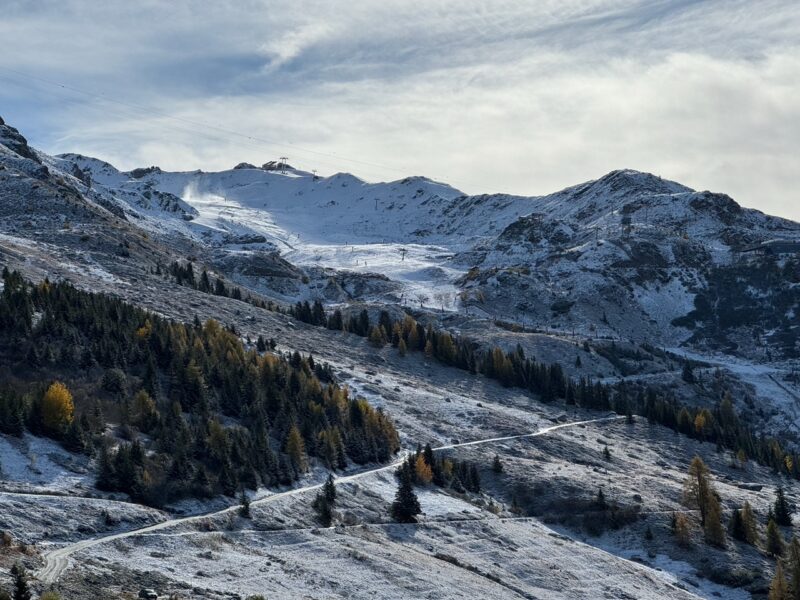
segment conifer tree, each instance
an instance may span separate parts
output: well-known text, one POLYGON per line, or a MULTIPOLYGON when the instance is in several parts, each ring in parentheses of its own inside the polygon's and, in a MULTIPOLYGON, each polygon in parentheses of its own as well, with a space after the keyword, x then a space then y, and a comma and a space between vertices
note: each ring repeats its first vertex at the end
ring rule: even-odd
POLYGON ((678 545, 685 548, 691 544, 691 528, 689 520, 686 514, 682 513, 673 514, 673 532, 676 538, 678 545))
POLYGON ((25 568, 21 563, 17 563, 11 568, 11 573, 14 587, 13 600, 32 600, 32 595, 27 580, 27 573, 25 568))
POLYGON ((790 588, 791 594, 789 597, 793 600, 800 600, 800 540, 793 536, 789 546, 788 566, 790 570, 790 588))
POLYGON ((500 459, 499 455, 495 454, 492 465, 492 469, 494 473, 499 474, 503 473, 503 464, 500 459))
POLYGON ((708 468, 699 456, 695 456, 689 468, 689 474, 684 485, 684 501, 690 506, 696 507, 700 512, 700 521, 706 541, 710 544, 721 547, 725 547, 725 530, 722 526, 722 510, 716 493, 710 479, 708 468))
POLYGON ((774 504, 774 517, 777 524, 781 526, 792 526, 791 511, 788 502, 785 497, 784 491, 782 487, 778 487, 774 504))
POLYGON ((249 519, 251 518, 250 501, 249 497, 246 491, 243 488, 240 493, 239 502, 240 500, 239 514, 241 517, 249 519))
POLYGON ((323 493, 326 499, 332 506, 336 501, 337 493, 335 484, 332 473, 331 475, 330 473, 323 487, 323 493))
POLYGON ((725 533, 721 520, 721 509, 719 501, 713 492, 709 498, 709 502, 707 508, 706 521, 704 525, 704 532, 706 541, 710 544, 722 548, 726 546, 725 533))
POLYGON ((399 472, 399 484, 395 499, 391 507, 391 514, 393 519, 398 522, 405 523, 411 523, 416 522, 416 515, 421 514, 421 508, 417 497, 413 489, 411 468, 406 461, 399 472))
POLYGON ((329 527, 333 520, 333 514, 331 504, 323 490, 316 495, 312 505, 316 512, 317 518, 323 527, 329 527))
POLYGON ((766 531, 766 551, 772 556, 777 557, 782 556, 784 549, 784 541, 781 532, 776 523, 773 519, 770 519, 766 531))
POLYGON ((286 443, 286 452, 291 462, 292 466, 297 472, 302 473, 307 470, 308 464, 304 441, 296 424, 293 424, 289 432, 286 443))
POLYGON ((741 511, 740 509, 734 509, 731 514, 731 517, 729 521, 728 530, 729 534, 735 539, 739 541, 746 541, 746 537, 741 511))
POLYGON ((73 420, 67 428, 63 441, 63 444, 66 449, 72 452, 81 453, 85 450, 86 441, 85 441, 83 429, 79 420, 73 420))
POLYGON ((371 345, 377 348, 382 348, 386 343, 386 337, 382 327, 380 325, 376 325, 371 328, 369 334, 368 339, 371 345))
POLYGON ((751 506, 748 501, 745 501, 741 511, 742 526, 744 533, 744 541, 751 545, 757 544, 759 538, 756 518, 751 506))
POLYGON ((776 563, 775 573, 770 585, 768 597, 769 600, 789 600, 788 586, 786 581, 780 559, 776 563))
POLYGON ((709 471, 705 464, 699 456, 695 456, 690 465, 688 472, 688 477, 684 485, 684 500, 690 506, 695 507, 699 510, 701 518, 701 525, 705 526, 709 505, 714 494, 709 478, 709 471))
POLYGON ((695 378, 691 363, 691 362, 687 360, 683 363, 682 377, 685 382, 690 383, 695 383, 695 378))
POLYGON ((433 473, 431 468, 427 463, 423 455, 419 453, 416 457, 414 464, 414 480, 421 485, 427 485, 433 480, 433 473))
POLYGON ((604 492, 603 492, 602 488, 598 488, 598 491, 594 503, 595 507, 600 510, 605 510, 608 506, 605 496, 604 492))

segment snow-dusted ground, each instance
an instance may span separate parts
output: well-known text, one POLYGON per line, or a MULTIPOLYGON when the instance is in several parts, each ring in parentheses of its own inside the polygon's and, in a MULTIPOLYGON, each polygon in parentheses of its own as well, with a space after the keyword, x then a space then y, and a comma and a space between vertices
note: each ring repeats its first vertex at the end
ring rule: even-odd
MULTIPOLYGON (((554 535, 534 522, 497 520, 485 497, 461 498, 432 488, 420 491, 428 523, 414 529, 386 524, 393 489, 389 472, 340 487, 339 522, 366 525, 315 533, 311 492, 285 496, 254 507, 254 523, 222 517, 211 532, 175 535, 195 528, 167 528, 87 548, 59 581, 62 590, 80 590, 89 581, 104 581, 115 590, 119 581, 144 581, 153 574, 160 589, 179 592, 184 585, 199 589, 192 596, 218 598, 223 592, 264 593, 273 597, 364 597, 518 597, 519 593, 539 597, 597 598, 602 596, 644 598, 681 597, 664 573, 622 559, 642 550, 642 524, 636 525, 627 538, 613 538, 614 545, 595 548, 600 542, 588 537, 585 546, 554 535), (463 523, 439 523, 467 518, 479 521, 463 523)), ((277 334, 284 347, 313 352, 318 359, 329 361, 352 387, 388 412, 399 426, 405 448, 429 441, 436 445, 505 436, 538 429, 563 413, 565 407, 540 404, 519 390, 504 389, 490 381, 440 366, 416 353, 400 359, 393 348, 374 349, 360 338, 298 324, 287 328, 288 318, 227 299, 180 289, 181 300, 160 293, 149 298, 156 311, 175 311, 175 317, 223 315, 235 321, 242 335, 277 334)), ((624 424, 568 429, 551 436, 501 441, 485 446, 466 446, 455 452, 486 467, 496 451, 506 464, 509 490, 515 485, 540 486, 542 499, 557 503, 573 494, 591 497, 600 484, 611 499, 626 502, 637 492, 647 510, 669 511, 679 507, 683 476, 689 457, 700 451, 720 478, 718 486, 727 512, 747 498, 761 515, 772 498, 774 476, 752 465, 747 472, 729 470, 726 456, 716 455, 713 448, 643 424, 632 429, 624 424), (736 488, 740 479, 768 484, 761 493, 736 488), (602 447, 610 445, 614 461, 602 464, 602 447)), ((656 555, 675 551, 668 532, 666 515, 651 521, 656 532, 656 555)), ((489 474, 484 486, 503 515, 508 515, 510 498, 489 474)), ((684 565, 658 564, 694 593, 705 595, 704 588, 693 588, 697 573, 684 574, 684 565)), ((19 516, 38 521, 41 498, 14 498, 19 516)), ((698 540, 693 551, 671 559, 697 567, 707 548, 698 540)), ((24 532, 27 523, 17 519, 14 528, 24 532)), ((102 528, 79 539, 94 539, 102 528)), ((797 496, 796 486, 789 486, 790 499, 797 496)), ((583 418, 570 409, 569 418, 583 418)))
POLYGON ((83 490, 87 491, 93 489, 94 477, 88 468, 88 462, 85 458, 73 456, 54 441, 25 434, 21 439, 11 436, 0 436, 0 489, 12 489, 16 491, 35 491, 68 493, 83 490))
MULTIPOLYGON (((393 417, 406 449, 428 441, 482 466, 484 493, 462 495, 432 488, 419 489, 424 521, 413 527, 387 523, 394 484, 389 468, 341 482, 335 529, 316 530, 310 503, 325 474, 318 467, 299 490, 260 491, 253 505, 254 521, 242 521, 222 502, 181 504, 183 514, 222 509, 218 514, 150 527, 142 535, 126 533, 168 519, 168 515, 115 500, 75 497, 92 491, 82 463, 48 441, 0 439, 2 527, 35 546, 25 558, 34 569, 42 566, 41 552, 59 560, 47 562, 66 597, 113 597, 147 580, 165 591, 210 598, 261 592, 272 597, 457 597, 632 598, 691 597, 676 585, 704 597, 739 597, 739 591, 708 582, 714 568, 728 563, 768 575, 773 564, 757 551, 740 545, 724 553, 704 545, 696 527, 692 549, 677 550, 668 528, 668 513, 678 509, 688 459, 700 453, 712 468, 726 515, 747 499, 763 517, 779 483, 786 486, 791 501, 798 499, 798 486, 752 464, 735 470, 728 455, 645 423, 584 425, 533 438, 512 437, 559 420, 598 417, 558 405, 542 405, 525 394, 412 355, 400 359, 392 348, 374 349, 360 338, 305 326, 241 302, 197 292, 148 275, 154 263, 137 263, 136 242, 150 238, 165 246, 163 258, 241 253, 276 250, 295 264, 327 270, 382 274, 399 284, 405 305, 457 309, 455 279, 478 264, 486 279, 468 288, 480 314, 527 320, 550 331, 523 340, 544 361, 574 362, 583 339, 645 327, 656 333, 691 307, 693 279, 689 271, 651 274, 650 241, 669 265, 679 258, 729 262, 730 223, 736 224, 735 235, 796 235, 797 226, 754 212, 740 213, 727 197, 699 192, 641 173, 623 171, 546 197, 468 196, 422 177, 371 185, 345 173, 320 180, 307 173, 239 169, 217 173, 120 172, 103 162, 78 156, 40 157, 50 169, 50 179, 0 144, 4 198, 25 198, 32 214, 20 214, 0 239, 4 260, 32 277, 65 277, 85 288, 115 294, 175 319, 215 318, 236 326, 243 336, 274 335, 284 349, 299 349, 331 363, 344 382, 393 417), (610 500, 641 509, 642 519, 606 536, 578 540, 581 523, 564 523, 563 507, 594 496, 601 485, 610 500), (83 202, 124 210, 128 223, 97 210, 72 231, 66 215, 83 202), (553 299, 587 298, 583 312, 574 321, 552 309, 553 299), (512 495, 518 492, 535 518, 519 519, 510 512, 512 495), (487 469, 495 452, 503 458, 505 473, 498 478, 487 469), (74 163, 91 172, 91 185, 72 175, 74 163), (634 281, 632 297, 617 292, 643 272, 644 281, 634 281), (93 245, 101 232, 112 237, 111 246, 93 245), (601 323, 600 299, 607 302, 609 323, 601 323), (516 219, 532 213, 544 215, 541 222, 516 219), (134 241, 131 257, 117 244, 134 241), (653 527, 654 540, 644 541, 645 525, 653 527), (634 236, 621 230, 628 215, 634 236), (611 462, 601 459, 605 446, 611 449, 611 462), (57 187, 58 177, 77 191, 57 187), (491 444, 462 444, 489 439, 491 444)), ((718 362, 791 411, 797 408, 782 365, 764 367, 721 357, 718 362)), ((503 336, 487 321, 444 315, 477 338, 503 336)), ((610 373, 609 363, 590 352, 580 375, 610 373)), ((679 345, 686 333, 671 331, 660 340, 679 345)), ((505 344, 528 334, 508 334, 505 344)))

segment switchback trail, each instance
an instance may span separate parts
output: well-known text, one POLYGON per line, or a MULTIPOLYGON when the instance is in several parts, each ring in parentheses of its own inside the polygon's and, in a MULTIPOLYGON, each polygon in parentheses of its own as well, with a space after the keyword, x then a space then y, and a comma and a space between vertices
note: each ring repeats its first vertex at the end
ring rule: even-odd
MULTIPOLYGON (((69 566, 71 557, 76 553, 102 544, 136 536, 155 532, 185 524, 225 515, 239 510, 239 505, 232 505, 226 508, 216 511, 171 519, 149 526, 96 538, 91 538, 50 551, 43 556, 45 563, 35 576, 46 585, 52 585, 69 566)), ((557 424, 532 432, 508 436, 489 438, 460 443, 449 444, 433 448, 434 451, 442 451, 461 447, 486 444, 545 435, 560 429, 596 423, 620 420, 626 417, 612 416, 595 419, 557 424)), ((337 484, 347 483, 371 475, 396 468, 407 458, 407 452, 403 452, 390 464, 340 477, 335 480, 337 484)), ((271 503, 287 497, 298 495, 322 488, 323 482, 274 494, 251 502, 251 507, 271 503)))

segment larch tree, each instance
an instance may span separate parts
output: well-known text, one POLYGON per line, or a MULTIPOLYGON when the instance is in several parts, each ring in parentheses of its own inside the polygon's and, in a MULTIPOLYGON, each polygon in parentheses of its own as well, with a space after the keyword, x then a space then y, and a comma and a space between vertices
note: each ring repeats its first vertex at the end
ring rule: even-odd
POLYGON ((787 583, 780 560, 777 560, 774 576, 770 584, 768 599, 771 600, 789 600, 789 592, 787 583))
POLYGON ((422 485, 427 485, 433 480, 433 473, 430 465, 426 461, 423 455, 419 454, 416 458, 414 465, 416 481, 422 485))
POLYGON ((724 548, 726 544, 725 533, 721 518, 721 507, 716 495, 712 493, 709 498, 709 502, 707 508, 706 521, 704 527, 704 533, 706 542, 717 547, 724 548))
POLYGON ((757 523, 753 510, 749 502, 745 500, 741 513, 743 526, 745 534, 745 541, 753 546, 759 542, 759 537, 757 523))
POLYGON ((699 456, 695 456, 690 465, 688 472, 688 477, 684 484, 684 500, 687 505, 695 507, 699 510, 701 519, 701 525, 705 525, 709 500, 713 493, 709 479, 709 470, 705 464, 699 456))
POLYGON ((722 515, 720 503, 709 477, 709 470, 705 464, 699 456, 695 456, 690 465, 687 479, 684 486, 684 500, 690 506, 696 507, 699 511, 706 541, 710 544, 721 547, 725 547, 725 533, 721 519, 722 515))
POLYGON ((689 519, 685 513, 678 513, 674 515, 673 526, 673 531, 678 545, 685 548, 691 546, 691 527, 689 519))
POLYGON ((789 576, 790 582, 790 591, 791 593, 789 597, 793 600, 800 600, 800 542, 794 535, 789 545, 788 565, 790 572, 789 576))
POLYGON ((53 433, 61 433, 70 425, 74 417, 74 405, 72 395, 66 386, 62 383, 57 381, 51 384, 46 391, 42 400, 42 422, 47 429, 53 433))
POLYGON ((305 448, 305 444, 301 434, 296 424, 291 426, 286 443, 286 452, 294 468, 298 472, 305 472, 308 467, 308 461, 305 448))
POLYGON ((746 500, 742 508, 733 510, 729 523, 729 533, 735 539, 753 545, 757 544, 758 536, 756 522, 752 509, 749 503, 746 500))

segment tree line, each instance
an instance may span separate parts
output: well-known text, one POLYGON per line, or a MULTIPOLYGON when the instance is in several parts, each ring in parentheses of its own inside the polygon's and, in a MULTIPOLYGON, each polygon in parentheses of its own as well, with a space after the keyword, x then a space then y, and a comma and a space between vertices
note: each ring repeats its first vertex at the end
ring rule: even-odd
POLYGON ((708 408, 687 405, 651 386, 631 384, 624 381, 611 385, 585 377, 575 380, 568 378, 560 364, 544 364, 526 356, 521 345, 509 351, 498 347, 485 348, 471 339, 421 324, 408 314, 393 320, 387 310, 380 310, 377 323, 371 321, 367 309, 345 316, 338 307, 328 315, 318 299, 312 303, 306 301, 297 303, 286 312, 304 322, 366 337, 376 348, 391 344, 401 356, 409 352, 420 352, 442 363, 496 380, 503 386, 525 389, 545 402, 561 400, 567 404, 595 410, 612 410, 622 415, 637 415, 647 418, 649 422, 661 425, 698 440, 709 442, 735 453, 741 461, 750 459, 796 479, 800 479, 800 457, 786 448, 776 438, 756 433, 735 411, 730 393, 725 393, 714 407, 708 408))

